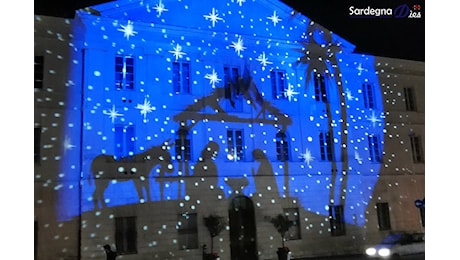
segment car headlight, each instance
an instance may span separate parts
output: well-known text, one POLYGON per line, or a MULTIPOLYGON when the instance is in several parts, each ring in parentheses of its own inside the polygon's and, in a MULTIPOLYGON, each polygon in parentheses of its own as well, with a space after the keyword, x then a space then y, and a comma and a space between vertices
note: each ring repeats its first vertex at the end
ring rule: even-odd
POLYGON ((365 252, 366 252, 366 254, 370 256, 374 256, 377 252, 378 251, 374 248, 367 248, 365 252))
POLYGON ((383 249, 378 250, 378 255, 382 257, 385 257, 390 256, 390 249, 386 248, 381 248, 383 249))

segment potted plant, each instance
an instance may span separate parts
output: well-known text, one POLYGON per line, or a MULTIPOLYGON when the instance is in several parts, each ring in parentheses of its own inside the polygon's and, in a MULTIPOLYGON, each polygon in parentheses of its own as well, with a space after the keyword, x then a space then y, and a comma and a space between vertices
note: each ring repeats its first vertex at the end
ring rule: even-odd
POLYGON ((277 252, 278 258, 280 260, 289 260, 289 256, 288 258, 290 252, 289 248, 285 246, 285 237, 286 233, 289 229, 291 227, 294 225, 294 222, 288 219, 288 217, 283 215, 284 214, 278 214, 277 216, 272 218, 271 222, 281 236, 282 243, 282 247, 279 247, 277 252))
POLYGON ((211 238, 211 253, 208 254, 204 252, 204 259, 210 259, 208 260, 215 259, 219 259, 218 253, 214 253, 213 244, 213 238, 220 234, 221 231, 225 228, 226 224, 226 223, 223 217, 214 214, 210 214, 210 215, 204 217, 204 223, 208 230, 211 238))

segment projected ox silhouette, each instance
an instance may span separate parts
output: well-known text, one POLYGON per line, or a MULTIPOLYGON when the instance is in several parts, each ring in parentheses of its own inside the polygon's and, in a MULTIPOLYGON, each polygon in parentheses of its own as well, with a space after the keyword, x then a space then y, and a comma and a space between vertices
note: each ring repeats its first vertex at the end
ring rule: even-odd
POLYGON ((172 173, 174 168, 171 159, 169 148, 174 144, 169 144, 167 139, 163 144, 156 146, 150 148, 144 152, 133 155, 125 158, 117 159, 112 155, 108 155, 102 154, 95 157, 92 162, 91 167, 91 173, 88 179, 91 182, 91 176, 94 180, 95 189, 92 196, 94 204, 94 208, 98 208, 100 202, 102 207, 107 206, 104 200, 104 193, 111 181, 133 181, 140 199, 144 198, 143 194, 144 190, 146 194, 146 199, 151 201, 149 176, 152 170, 158 165, 157 172, 160 177, 164 177, 166 173, 172 173))

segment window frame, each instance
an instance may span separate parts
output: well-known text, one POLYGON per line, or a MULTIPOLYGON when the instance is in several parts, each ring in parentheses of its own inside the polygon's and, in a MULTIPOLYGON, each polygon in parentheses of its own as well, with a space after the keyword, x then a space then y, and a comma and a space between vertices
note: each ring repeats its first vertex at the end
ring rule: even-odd
POLYGON ((286 71, 284 70, 275 69, 270 71, 270 75, 272 92, 272 98, 276 100, 283 100, 287 99, 285 92, 287 79, 286 78, 286 71))
POLYGON ((275 139, 276 146, 277 160, 282 162, 286 162, 290 160, 289 143, 287 136, 285 132, 278 132, 276 135, 275 139))
POLYGON ((405 107, 406 111, 417 111, 416 101, 415 96, 415 92, 413 87, 404 87, 403 91, 404 93, 405 107))
POLYGON ((322 74, 314 74, 314 78, 313 76, 314 82, 314 96, 316 101, 321 102, 327 103, 328 101, 328 92, 327 88, 326 79, 324 75, 322 74))
POLYGON ((34 162, 36 163, 40 163, 41 159, 41 147, 42 131, 42 127, 37 126, 35 127, 34 128, 34 162))
POLYGON ((34 89, 41 89, 43 88, 44 74, 44 67, 45 59, 43 55, 35 55, 34 58, 34 89))
POLYGON ((228 161, 238 162, 239 161, 244 161, 245 158, 244 153, 244 130, 242 129, 227 129, 227 149, 226 151, 227 155, 226 157, 228 161), (231 132, 231 137, 232 139, 230 141, 229 135, 231 132), (238 138, 238 131, 240 134, 240 138, 238 138), (237 141, 240 140, 242 141, 237 141))
POLYGON ((177 229, 178 245, 179 250, 199 249, 198 236, 198 217, 197 213, 182 213, 178 214, 178 218, 176 228, 177 229), (185 219, 185 225, 183 225, 181 220, 185 219))
POLYGON ((177 136, 175 142, 175 149, 176 157, 175 157, 177 161, 184 162, 191 161, 191 140, 190 140, 188 131, 184 128, 180 128, 177 134, 177 136))
POLYGON ((344 206, 342 205, 330 205, 329 208, 329 214, 330 226, 331 236, 342 236, 346 235, 346 230, 344 210, 344 206))
POLYGON ((172 75, 173 92, 177 94, 191 94, 191 68, 190 62, 182 61, 174 61, 172 64, 172 69, 173 77, 172 75))
POLYGON ((362 84, 362 90, 364 103, 364 107, 368 109, 375 109, 376 107, 375 97, 375 93, 374 89, 373 84, 367 82, 362 84))
POLYGON ((116 251, 123 255, 133 254, 137 254, 137 217, 133 216, 129 216, 127 217, 115 217, 115 237, 116 251))
POLYGON ((322 131, 324 132, 320 132, 319 136, 320 148, 320 157, 322 161, 328 161, 330 162, 334 160, 334 155, 332 137, 330 131, 322 131))
POLYGON ((135 89, 135 76, 134 78, 135 62, 133 55, 115 55, 115 80, 114 85, 117 90, 129 90, 131 91, 135 89), (121 58, 121 64, 119 61, 121 58))
POLYGON ((381 163, 382 161, 382 151, 380 142, 380 138, 378 135, 372 134, 373 135, 368 135, 368 144, 369 154, 369 158, 371 162, 381 163))
POLYGON ((232 112, 243 112, 243 99, 241 93, 242 93, 239 88, 238 81, 241 77, 241 74, 239 66, 224 65, 223 69, 224 75, 224 92, 225 100, 229 100, 226 105, 226 110, 232 112))
POLYGON ((135 150, 136 146, 135 142, 136 138, 135 130, 135 126, 131 124, 125 125, 127 124, 115 124, 114 129, 114 140, 115 150, 114 155, 116 160, 132 159, 135 154, 135 150))
POLYGON ((379 230, 382 231, 391 230, 391 226, 390 209, 389 204, 386 202, 379 202, 377 203, 376 204, 376 211, 378 223, 379 230))
POLYGON ((412 155, 412 159, 414 163, 424 163, 424 156, 421 137, 417 135, 413 134, 412 134, 408 137, 410 137, 410 142, 412 155))

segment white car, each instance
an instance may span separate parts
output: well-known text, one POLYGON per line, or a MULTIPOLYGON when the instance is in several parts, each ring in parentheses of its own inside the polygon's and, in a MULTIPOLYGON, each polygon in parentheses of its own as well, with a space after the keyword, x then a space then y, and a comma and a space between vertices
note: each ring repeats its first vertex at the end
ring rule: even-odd
POLYGON ((365 252, 367 256, 372 258, 391 259, 397 259, 402 256, 408 255, 421 254, 425 253, 425 237, 424 233, 392 233, 385 237, 382 242, 376 245, 367 248, 365 252))

